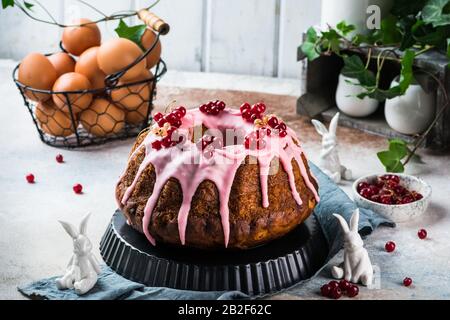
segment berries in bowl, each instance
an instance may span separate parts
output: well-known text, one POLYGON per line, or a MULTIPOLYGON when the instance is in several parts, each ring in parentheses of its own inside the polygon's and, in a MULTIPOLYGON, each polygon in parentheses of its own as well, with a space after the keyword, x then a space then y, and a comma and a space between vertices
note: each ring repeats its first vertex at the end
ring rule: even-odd
POLYGON ((378 213, 395 222, 405 222, 418 217, 426 211, 431 197, 431 187, 424 181, 416 177, 404 174, 386 174, 382 175, 368 175, 356 180, 353 185, 353 196, 356 203, 359 207, 366 208, 378 213))

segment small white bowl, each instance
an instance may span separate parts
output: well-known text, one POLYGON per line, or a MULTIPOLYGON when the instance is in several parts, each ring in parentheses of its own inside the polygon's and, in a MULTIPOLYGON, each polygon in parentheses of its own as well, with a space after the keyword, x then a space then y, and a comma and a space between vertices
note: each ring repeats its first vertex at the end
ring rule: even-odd
POLYGON ((423 197, 422 199, 407 204, 395 205, 388 205, 374 202, 363 197, 357 192, 357 187, 359 183, 364 182, 370 183, 370 182, 375 180, 379 175, 369 175, 361 177, 354 182, 352 189, 354 201, 360 207, 372 210, 395 222, 406 222, 419 217, 427 210, 430 200, 432 192, 431 186, 419 178, 410 175, 402 174, 394 174, 400 177, 400 185, 411 191, 415 191, 421 193, 423 197))

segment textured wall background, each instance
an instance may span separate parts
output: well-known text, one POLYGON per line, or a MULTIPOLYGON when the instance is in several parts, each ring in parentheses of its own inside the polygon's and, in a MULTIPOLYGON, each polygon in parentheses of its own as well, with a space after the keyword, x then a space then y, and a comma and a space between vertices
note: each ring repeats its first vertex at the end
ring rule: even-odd
MULTIPOLYGON (((320 1, 308 0, 162 0, 153 10, 171 25, 171 31, 163 40, 164 51, 163 55, 170 69, 178 70, 233 73, 286 78, 299 78, 300 66, 296 61, 296 49, 301 40, 301 34, 308 26, 319 23, 320 15, 320 1)), ((20 59, 31 51, 50 52, 58 50, 58 43, 61 31, 58 27, 44 24, 31 20, 15 7, 0 11, 0 58, 20 59)), ((74 0, 40 0, 58 21, 70 22, 70 17, 78 13, 87 18, 100 18, 99 14, 74 0)), ((119 11, 145 7, 153 2, 148 0, 94 0, 88 2, 107 14, 119 11)), ((112 21, 101 26, 104 38, 113 37, 118 21, 112 21)), ((35 14, 43 17, 43 12, 35 6, 35 14)))

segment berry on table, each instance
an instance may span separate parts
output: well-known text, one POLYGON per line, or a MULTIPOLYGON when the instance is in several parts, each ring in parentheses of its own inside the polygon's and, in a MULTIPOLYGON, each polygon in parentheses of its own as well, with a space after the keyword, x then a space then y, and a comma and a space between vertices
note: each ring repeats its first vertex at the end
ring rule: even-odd
POLYGON ((338 287, 336 287, 331 290, 330 297, 333 299, 337 299, 341 298, 342 294, 342 290, 338 287))
POLYGON ((29 184, 30 182, 30 184, 35 182, 35 177, 34 175, 30 173, 31 174, 26 175, 26 179, 29 184))
POLYGON ((393 241, 389 241, 387 242, 386 242, 385 246, 385 250, 390 253, 391 252, 393 252, 395 250, 396 246, 394 242, 393 241))
POLYGON ((403 281, 404 286, 409 287, 412 283, 412 279, 408 277, 405 277, 403 281))
POLYGON ((58 154, 56 157, 56 161, 59 163, 63 163, 64 161, 63 155, 62 154, 58 154))
POLYGON ((333 280, 328 283, 332 289, 334 288, 338 288, 339 286, 339 282, 334 280, 333 280))
POLYGON ((352 284, 348 281, 344 279, 343 279, 339 281, 339 287, 343 292, 347 291, 347 290, 351 285, 352 284))
POLYGON ((418 232, 418 237, 423 240, 424 239, 427 237, 427 231, 424 229, 420 229, 418 232))
POLYGON ((77 194, 81 194, 83 189, 82 185, 78 183, 79 184, 75 184, 73 187, 73 191, 77 194))
POLYGON ((347 296, 351 298, 357 296, 359 293, 359 287, 356 285, 350 284, 346 291, 347 291, 347 296))
POLYGON ((326 284, 321 287, 321 292, 322 296, 326 297, 330 297, 331 291, 332 289, 330 285, 328 284, 326 284))

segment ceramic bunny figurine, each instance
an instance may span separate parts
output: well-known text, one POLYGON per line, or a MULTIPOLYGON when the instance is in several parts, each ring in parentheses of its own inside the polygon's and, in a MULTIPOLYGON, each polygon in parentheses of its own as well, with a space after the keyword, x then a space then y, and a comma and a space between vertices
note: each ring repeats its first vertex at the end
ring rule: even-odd
POLYGON ((351 180, 352 176, 351 170, 348 169, 341 165, 338 153, 336 132, 339 118, 339 113, 337 113, 332 119, 330 123, 329 131, 322 122, 313 119, 312 122, 316 130, 322 137, 322 150, 321 150, 319 166, 334 182, 339 183, 342 178, 346 180, 351 180))
POLYGON ((68 264, 65 275, 61 278, 56 279, 56 285, 58 289, 69 289, 73 288, 78 295, 84 294, 94 287, 97 281, 97 276, 101 271, 97 260, 91 251, 92 249, 92 245, 86 234, 87 228, 87 223, 90 216, 89 212, 80 222, 79 231, 71 224, 63 221, 59 221, 68 234, 73 238, 73 243, 74 247, 73 251, 73 255, 68 264))
POLYGON ((344 233, 344 261, 342 265, 338 266, 333 266, 331 270, 332 276, 337 279, 341 279, 343 278, 348 281, 355 283, 361 282, 363 285, 367 286, 372 284, 373 274, 373 268, 367 251, 363 246, 363 241, 358 232, 359 213, 359 209, 356 209, 353 214, 350 221, 350 228, 345 220, 341 215, 333 214, 338 220, 344 233))

